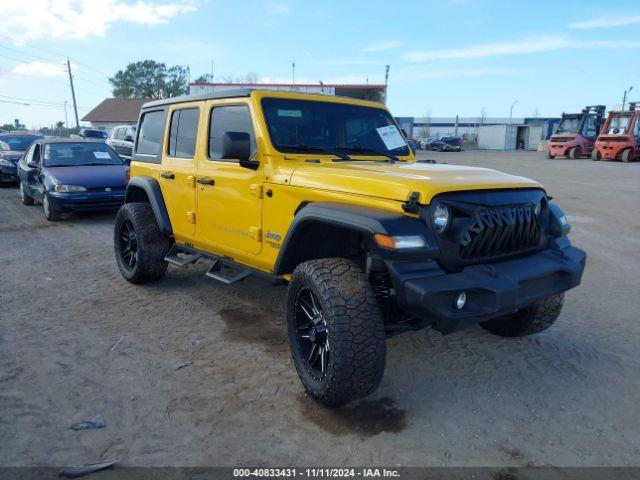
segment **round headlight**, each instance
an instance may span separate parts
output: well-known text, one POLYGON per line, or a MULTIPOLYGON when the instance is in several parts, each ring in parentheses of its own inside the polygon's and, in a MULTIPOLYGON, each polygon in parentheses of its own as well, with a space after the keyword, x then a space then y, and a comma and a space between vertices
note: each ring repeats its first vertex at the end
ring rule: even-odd
POLYGON ((444 232, 448 225, 450 217, 450 209, 446 206, 441 204, 436 207, 433 214, 433 219, 436 231, 439 235, 444 232))

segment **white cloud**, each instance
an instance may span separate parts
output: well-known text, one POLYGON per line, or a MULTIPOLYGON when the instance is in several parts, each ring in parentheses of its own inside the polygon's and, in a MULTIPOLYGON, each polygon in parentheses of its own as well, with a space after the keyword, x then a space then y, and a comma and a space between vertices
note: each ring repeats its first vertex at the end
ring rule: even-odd
POLYGON ((373 44, 363 49, 363 52, 368 53, 374 53, 388 50, 392 49, 397 48, 403 45, 402 41, 396 40, 389 40, 373 44))
POLYGON ((13 37, 18 42, 44 37, 80 39, 95 35, 103 36, 114 23, 129 23, 150 26, 167 23, 171 18, 196 10, 194 0, 175 0, 171 2, 152 0, 136 0, 135 2, 122 0, 23 0, 19 1, 4 1, 0 3, 0 34, 13 37))
POLYGON ((406 61, 416 63, 448 59, 462 59, 538 53, 570 49, 589 48, 640 48, 639 41, 574 40, 563 37, 539 37, 541 38, 530 39, 513 42, 482 44, 463 48, 408 52, 404 57, 406 61))
POLYGON ((46 62, 34 61, 32 62, 19 64, 14 67, 8 72, 10 75, 29 76, 44 76, 48 77, 63 76, 67 73, 62 64, 53 62, 46 62))
POLYGON ((578 29, 587 30, 601 28, 607 28, 640 24, 640 15, 629 16, 627 15, 620 15, 615 17, 611 16, 590 20, 575 22, 569 24, 568 27, 572 29, 578 29))
POLYGON ((270 1, 265 3, 266 8, 268 9, 270 13, 277 15, 289 15, 291 12, 291 8, 287 5, 283 3, 275 1, 270 1))

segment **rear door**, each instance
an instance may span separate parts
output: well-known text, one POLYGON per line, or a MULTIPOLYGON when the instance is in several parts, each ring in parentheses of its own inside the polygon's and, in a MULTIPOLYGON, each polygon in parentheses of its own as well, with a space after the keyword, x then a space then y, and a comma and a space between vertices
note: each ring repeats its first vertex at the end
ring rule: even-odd
POLYGON ((170 218, 175 238, 179 241, 185 242, 189 241, 195 232, 196 210, 195 176, 198 153, 196 148, 201 111, 201 105, 197 102, 171 105, 168 112, 165 135, 165 143, 163 149, 161 171, 159 180, 165 202, 170 218))
POLYGON ((197 210, 198 214, 197 233, 198 241, 203 243, 205 248, 237 258, 259 254, 262 244, 261 224, 263 169, 264 163, 257 150, 252 112, 248 103, 238 101, 209 101, 206 105, 207 141, 207 153, 199 158, 197 174, 197 210), (259 162, 255 169, 241 166, 237 158, 224 158, 223 149, 227 132, 235 133, 239 132, 249 134, 253 159, 259 162))

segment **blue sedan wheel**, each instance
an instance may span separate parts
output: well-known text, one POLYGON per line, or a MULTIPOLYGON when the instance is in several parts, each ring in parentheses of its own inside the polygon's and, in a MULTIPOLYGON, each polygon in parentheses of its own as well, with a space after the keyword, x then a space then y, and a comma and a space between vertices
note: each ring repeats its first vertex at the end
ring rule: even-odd
POLYGON ((61 215, 59 210, 55 209, 50 200, 48 195, 45 193, 43 201, 43 208, 46 219, 50 221, 56 221, 60 220, 61 215))

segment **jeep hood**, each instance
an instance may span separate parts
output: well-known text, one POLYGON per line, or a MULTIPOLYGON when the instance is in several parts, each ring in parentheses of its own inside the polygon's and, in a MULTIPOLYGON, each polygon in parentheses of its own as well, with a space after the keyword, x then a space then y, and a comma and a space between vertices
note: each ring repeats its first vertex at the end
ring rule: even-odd
POLYGON ((539 183, 524 177, 507 174, 491 169, 441 164, 360 162, 355 162, 310 164, 297 167, 291 175, 290 185, 294 186, 349 193, 401 201, 406 201, 412 192, 420 192, 420 203, 427 204, 437 194, 453 191, 491 189, 542 188, 539 183))

